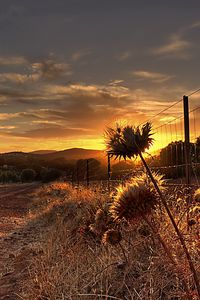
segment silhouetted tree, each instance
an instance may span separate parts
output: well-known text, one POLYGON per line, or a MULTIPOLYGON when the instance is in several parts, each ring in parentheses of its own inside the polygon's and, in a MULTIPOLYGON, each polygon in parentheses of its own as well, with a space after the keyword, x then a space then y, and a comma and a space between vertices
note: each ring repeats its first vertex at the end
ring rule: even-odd
POLYGON ((63 172, 61 170, 50 168, 51 169, 45 168, 43 168, 41 174, 41 176, 42 182, 46 182, 45 183, 57 180, 63 175, 63 172))
POLYGON ((34 181, 34 180, 36 176, 36 172, 32 169, 24 169, 23 171, 22 169, 21 176, 21 181, 24 182, 29 182, 34 181))
MULTIPOLYGON (((176 178, 185 176, 185 152, 184 154, 185 149, 185 145, 183 141, 174 141, 176 142, 172 142, 165 147, 160 151, 159 164, 161 167, 166 166, 167 168, 162 170, 165 175, 170 178, 176 178)), ((195 163, 196 162, 200 162, 200 137, 198 137, 195 143, 190 143, 190 152, 191 162, 195 163)))

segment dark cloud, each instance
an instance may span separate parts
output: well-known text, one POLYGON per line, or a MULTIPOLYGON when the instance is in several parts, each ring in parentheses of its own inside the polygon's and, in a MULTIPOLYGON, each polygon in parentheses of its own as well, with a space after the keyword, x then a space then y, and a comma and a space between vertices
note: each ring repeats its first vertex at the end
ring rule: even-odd
POLYGON ((38 101, 36 100, 40 101, 44 98, 43 97, 39 91, 24 88, 24 86, 20 88, 21 87, 16 88, 15 86, 11 87, 10 86, 4 87, 0 86, 0 97, 3 97, 4 101, 3 99, 4 102, 12 101, 13 103, 13 104, 24 101, 38 101))
POLYGON ((72 74, 72 72, 69 64, 63 63, 59 62, 61 63, 56 62, 52 59, 45 59, 42 61, 36 62, 32 64, 32 69, 30 75, 31 76, 38 75, 38 79, 43 79, 41 78, 48 80, 56 80, 64 76, 67 76, 72 74))
POLYGON ((8 22, 14 20, 18 19, 16 18, 20 18, 24 15, 25 11, 25 7, 21 5, 15 5, 12 3, 8 3, 11 1, 7 1, 7 5, 5 5, 1 3, 1 9, 0 18, 0 22, 8 22))
POLYGON ((38 139, 43 139, 41 138, 48 139, 64 138, 79 137, 89 135, 91 134, 90 130, 84 130, 80 128, 77 129, 58 126, 50 126, 48 127, 46 126, 42 128, 37 128, 32 130, 28 130, 23 132, 14 132, 7 134, 9 135, 17 137, 29 138, 38 139))
MULTIPOLYGON (((92 136, 101 135, 106 125, 117 119, 128 120, 136 123, 147 119, 181 97, 189 91, 199 86, 199 68, 197 62, 200 46, 199 40, 200 22, 199 14, 200 2, 195 0, 187 1, 172 0, 166 1, 155 0, 149 1, 144 0, 138 1, 104 0, 100 1, 88 0, 44 0, 40 1, 24 0, 1 0, 0 23, 1 27, 0 36, 1 41, 0 58, 0 100, 1 110, 0 114, 1 126, 6 126, 10 138, 18 139, 20 144, 20 137, 25 137, 36 140, 60 137, 67 138, 71 136, 84 139, 87 134, 92 136)), ((197 99, 191 103, 197 105, 197 99)))

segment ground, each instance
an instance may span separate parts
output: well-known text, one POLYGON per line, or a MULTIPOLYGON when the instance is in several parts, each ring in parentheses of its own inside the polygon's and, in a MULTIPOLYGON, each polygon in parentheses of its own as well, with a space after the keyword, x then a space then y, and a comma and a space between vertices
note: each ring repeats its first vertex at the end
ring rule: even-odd
POLYGON ((3 300, 13 300, 20 299, 19 293, 21 295, 22 282, 27 278, 29 263, 29 258, 34 255, 33 246, 37 241, 38 229, 34 227, 34 224, 30 222, 30 218, 29 209, 32 202, 31 193, 35 191, 36 188, 38 188, 38 184, 23 184, 19 185, 1 185, 0 188, 0 299, 3 300))

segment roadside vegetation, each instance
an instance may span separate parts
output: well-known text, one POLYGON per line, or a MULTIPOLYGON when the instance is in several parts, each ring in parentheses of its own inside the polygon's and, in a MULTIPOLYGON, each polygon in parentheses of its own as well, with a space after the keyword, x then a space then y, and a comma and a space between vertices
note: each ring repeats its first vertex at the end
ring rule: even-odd
MULTIPOLYGON (((121 186, 110 195, 99 190, 93 190, 82 187, 72 188, 69 184, 59 183, 49 184, 41 187, 34 196, 35 200, 31 212, 37 223, 41 221, 46 223, 46 230, 38 244, 37 255, 31 260, 30 277, 25 286, 27 299, 52 299, 145 299, 188 299, 188 291, 192 299, 198 299, 198 295, 186 258, 166 213, 160 210, 160 206, 156 199, 151 192, 151 187, 142 190, 143 193, 150 192, 149 197, 152 197, 152 206, 146 206, 146 217, 134 206, 126 206, 123 211, 123 201, 129 201, 127 197, 138 197, 138 178, 130 180, 125 187, 121 186), (166 245, 167 250, 162 245, 166 245)), ((169 190, 165 189, 164 193, 168 200, 168 204, 179 227, 185 239, 197 272, 200 277, 200 235, 198 223, 199 211, 198 192, 196 192, 190 208, 190 218, 187 224, 186 213, 187 207, 185 191, 169 190)))
MULTIPOLYGON (((118 185, 108 185, 96 184, 86 188, 80 183, 85 176, 90 161, 91 167, 86 177, 92 174, 101 174, 101 165, 96 159, 78 160, 74 166, 71 183, 58 182, 50 183, 66 175, 65 171, 42 166, 37 172, 34 168, 25 168, 18 173, 22 182, 30 182, 34 180, 39 180, 43 182, 33 196, 32 206, 29 211, 30 222, 37 228, 42 228, 34 254, 29 261, 29 276, 24 284, 20 298, 33 300, 89 299, 112 299, 177 300, 181 299, 196 300, 200 297, 200 230, 199 226, 200 208, 199 202, 200 196, 200 190, 192 187, 165 185, 169 174, 161 174, 150 169, 148 158, 143 154, 149 149, 153 142, 150 122, 140 128, 131 126, 108 128, 105 134, 105 139, 108 155, 115 158, 132 159, 139 158, 144 171, 136 172, 118 185)), ((114 171, 118 172, 121 166, 128 170, 129 164, 120 161, 114 171)), ((199 159, 198 149, 195 145, 195 160, 199 159)), ((183 143, 177 143, 174 147, 180 150, 183 143)), ((6 167, 2 171, 8 172, 10 168, 6 167)), ((166 152, 172 149, 166 147, 166 152)), ((163 151, 159 157, 162 159, 163 151)))
POLYGON ((118 158, 131 159, 139 156, 146 171, 131 178, 115 188, 112 193, 107 193, 105 189, 87 189, 80 186, 72 187, 67 184, 54 184, 41 188, 37 195, 35 206, 41 217, 46 219, 49 226, 41 248, 40 255, 34 259, 30 272, 31 284, 27 285, 34 287, 30 291, 32 299, 122 299, 199 299, 200 295, 199 280, 200 276, 199 245, 200 238, 198 222, 199 218, 199 190, 195 191, 190 190, 190 202, 188 202, 188 190, 177 190, 166 188, 163 176, 157 173, 152 172, 143 154, 150 147, 153 142, 150 123, 146 123, 142 128, 130 126, 111 128, 106 128, 105 137, 108 155, 118 158))

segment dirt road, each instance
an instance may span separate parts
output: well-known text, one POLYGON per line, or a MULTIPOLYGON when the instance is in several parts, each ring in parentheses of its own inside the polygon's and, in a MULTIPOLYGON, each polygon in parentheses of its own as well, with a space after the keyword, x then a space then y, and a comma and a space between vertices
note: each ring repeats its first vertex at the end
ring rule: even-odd
POLYGON ((37 229, 30 225, 29 208, 32 202, 31 192, 32 193, 40 186, 37 184, 22 184, 18 185, 12 185, 0 186, 0 299, 3 300, 11 300, 21 299, 20 297, 22 282, 27 273, 28 263, 28 256, 33 255, 32 250, 32 244, 36 241, 37 229))

